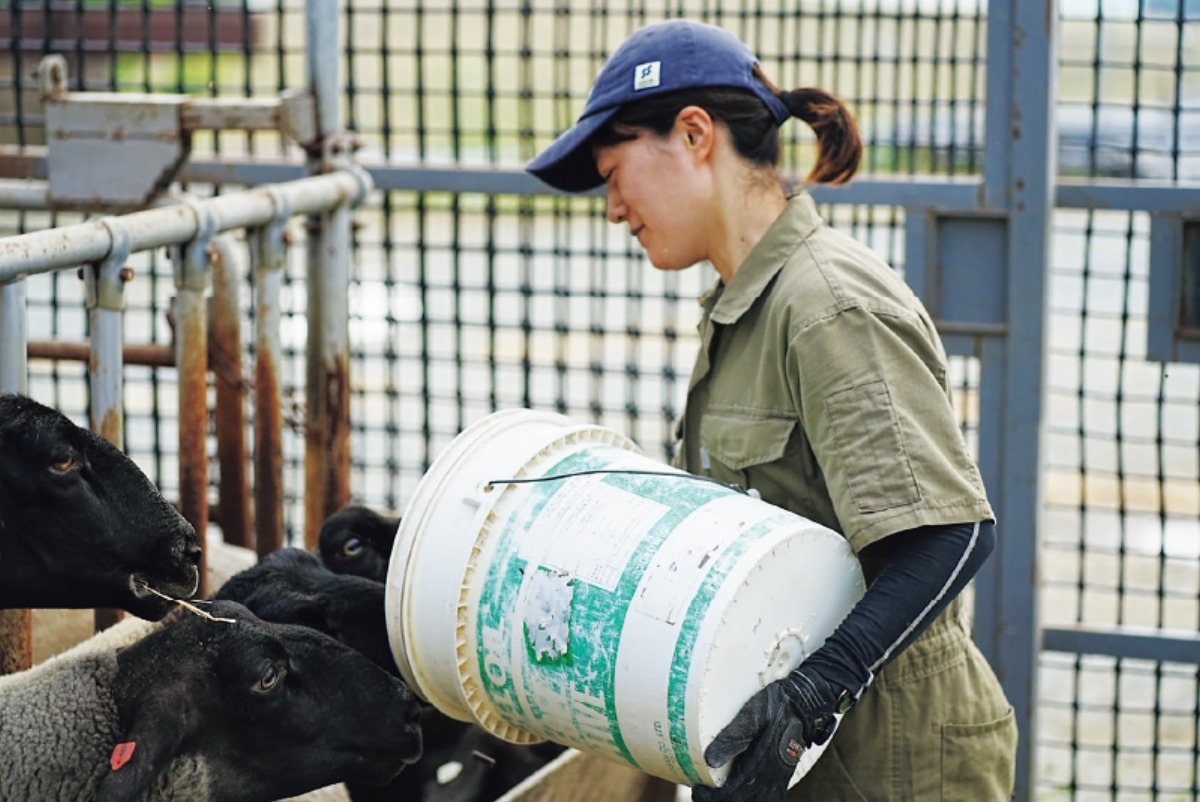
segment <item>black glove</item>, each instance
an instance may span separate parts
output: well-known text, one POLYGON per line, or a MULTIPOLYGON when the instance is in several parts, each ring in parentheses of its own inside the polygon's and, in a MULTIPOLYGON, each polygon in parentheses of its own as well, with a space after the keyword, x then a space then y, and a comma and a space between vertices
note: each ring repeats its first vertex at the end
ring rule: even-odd
POLYGON ((808 746, 824 744, 832 735, 838 722, 839 694, 812 668, 802 665, 784 678, 769 685, 756 693, 705 750, 704 757, 708 766, 716 768, 738 757, 724 785, 719 788, 695 786, 692 796, 693 802, 769 802, 783 799, 801 755, 808 746))

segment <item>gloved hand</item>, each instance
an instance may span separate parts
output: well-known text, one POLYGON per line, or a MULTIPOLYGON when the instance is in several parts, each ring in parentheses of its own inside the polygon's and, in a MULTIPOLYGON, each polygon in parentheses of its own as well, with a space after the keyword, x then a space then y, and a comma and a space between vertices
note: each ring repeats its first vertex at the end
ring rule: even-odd
POLYGON ((704 754, 705 762, 714 769, 737 757, 724 786, 717 788, 695 786, 692 796, 693 802, 773 802, 783 800, 790 779, 804 750, 810 746, 824 744, 832 735, 838 723, 839 693, 814 669, 802 665, 787 676, 758 691, 707 747, 704 754))

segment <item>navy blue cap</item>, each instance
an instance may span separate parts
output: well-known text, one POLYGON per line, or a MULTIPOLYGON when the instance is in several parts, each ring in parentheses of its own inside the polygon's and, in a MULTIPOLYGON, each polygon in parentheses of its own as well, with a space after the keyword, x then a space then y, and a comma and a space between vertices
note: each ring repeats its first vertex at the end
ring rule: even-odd
POLYGON ((597 77, 584 110, 577 123, 527 165, 526 170, 552 186, 566 192, 581 192, 605 183, 596 168, 589 141, 625 104, 645 97, 697 87, 728 87, 749 90, 763 100, 780 125, 791 117, 783 101, 754 73, 759 60, 737 36, 715 26, 688 20, 676 19, 646 26, 633 33, 610 57, 597 77))

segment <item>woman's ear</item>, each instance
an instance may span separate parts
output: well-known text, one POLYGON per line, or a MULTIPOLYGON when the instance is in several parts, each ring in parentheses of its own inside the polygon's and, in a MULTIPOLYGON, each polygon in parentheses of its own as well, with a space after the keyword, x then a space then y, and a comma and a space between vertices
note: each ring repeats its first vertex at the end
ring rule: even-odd
POLYGON ((686 107, 679 112, 676 119, 676 128, 684 143, 695 155, 706 158, 712 150, 715 140, 715 132, 713 120, 706 110, 700 107, 692 105, 686 107))

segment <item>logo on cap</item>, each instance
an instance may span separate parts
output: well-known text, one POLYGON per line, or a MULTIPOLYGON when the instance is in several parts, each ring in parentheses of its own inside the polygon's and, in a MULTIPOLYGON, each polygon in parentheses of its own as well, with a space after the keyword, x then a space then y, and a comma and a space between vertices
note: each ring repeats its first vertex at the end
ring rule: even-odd
POLYGON ((634 91, 656 87, 660 85, 660 73, 661 61, 655 61, 638 65, 635 69, 634 82, 634 91))

